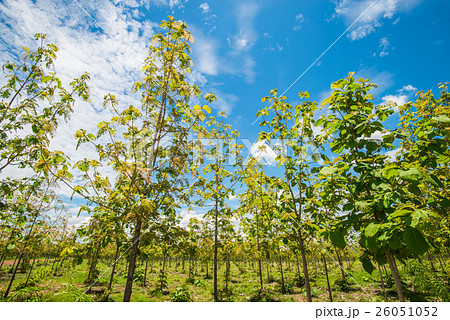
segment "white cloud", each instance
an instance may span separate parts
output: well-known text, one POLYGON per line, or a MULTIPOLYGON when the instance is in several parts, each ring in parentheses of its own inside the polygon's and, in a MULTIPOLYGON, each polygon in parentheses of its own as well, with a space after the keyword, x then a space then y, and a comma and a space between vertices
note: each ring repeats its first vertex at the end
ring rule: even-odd
MULTIPOLYGON (((355 0, 343 0, 334 2, 336 3, 334 17, 343 17, 347 25, 351 25, 359 18, 354 27, 348 35, 351 40, 356 40, 361 39, 376 31, 376 29, 382 26, 384 20, 393 18, 396 14, 408 11, 417 6, 422 0, 379 0, 375 2, 372 0, 365 0, 361 1, 355 0)), ((393 22, 396 24, 397 20, 393 22)))
POLYGON ((238 30, 237 34, 236 34, 228 39, 230 46, 234 49, 236 53, 240 53, 242 51, 247 51, 251 49, 254 45, 257 39, 257 35, 254 29, 253 22, 255 17, 259 10, 257 3, 253 1, 248 2, 243 2, 238 4, 235 10, 236 16, 236 22, 238 30))
POLYGON ((387 153, 384 154, 388 156, 388 160, 391 162, 396 162, 396 156, 399 151, 399 148, 396 149, 385 152, 387 153))
MULTIPOLYGON (((148 20, 141 22, 134 19, 136 9, 140 4, 135 1, 126 1, 130 7, 115 6, 108 0, 98 0, 95 10, 89 1, 78 1, 80 6, 73 2, 42 0, 38 1, 22 0, 7 0, 0 4, 0 43, 9 50, 0 52, 1 61, 13 59, 21 54, 24 45, 32 49, 37 45, 33 39, 36 32, 46 33, 48 41, 56 43, 60 47, 55 64, 55 70, 65 86, 74 78, 79 76, 85 71, 90 72, 91 103, 77 102, 70 120, 58 127, 57 133, 51 144, 51 148, 63 151, 70 157, 72 163, 83 158, 97 158, 96 152, 91 148, 83 146, 78 150, 75 149, 76 142, 73 136, 76 130, 82 128, 95 133, 97 123, 110 118, 110 113, 101 107, 104 95, 108 93, 114 94, 122 107, 139 104, 140 97, 131 93, 132 84, 141 79, 141 67, 147 52, 147 46, 156 24, 148 20), (92 17, 87 16, 83 9, 87 11, 92 17)), ((58 194, 71 197, 72 191, 62 184, 58 194)), ((14 178, 21 175, 16 169, 10 173, 14 178)), ((115 172, 103 170, 113 180, 115 172)))
POLYGON ((187 227, 191 218, 196 218, 201 221, 203 220, 203 214, 200 214, 198 213, 194 210, 186 209, 184 209, 180 211, 180 217, 183 219, 180 221, 180 225, 183 227, 187 227))
POLYGON ((295 23, 293 30, 296 31, 300 30, 303 22, 304 21, 304 17, 302 13, 301 13, 297 15, 296 14, 295 23))
POLYGON ((398 91, 402 92, 406 91, 409 92, 416 92, 417 90, 417 88, 411 85, 405 85, 407 86, 403 86, 403 88, 398 91))
POLYGON ((68 225, 69 227, 74 226, 72 227, 78 228, 87 223, 90 221, 91 217, 87 216, 81 216, 77 217, 76 215, 71 215, 68 220, 68 225))
POLYGON ((275 166, 278 162, 274 159, 278 156, 277 155, 273 149, 267 144, 265 140, 262 140, 257 142, 253 144, 252 145, 249 151, 251 155, 264 165, 275 166))
POLYGON ((411 85, 407 85, 402 87, 402 88, 398 90, 398 94, 394 95, 387 95, 383 97, 382 96, 382 100, 383 104, 391 104, 396 112, 398 112, 398 106, 404 105, 405 104, 410 101, 410 99, 413 93, 418 89, 411 85))
POLYGON ((219 112, 223 111, 228 115, 230 115, 236 104, 239 100, 239 97, 233 94, 230 94, 224 93, 218 89, 215 89, 214 92, 216 96, 217 100, 215 103, 211 104, 211 108, 212 107, 219 112))
POLYGON ((407 101, 408 103, 408 96, 406 95, 389 95, 382 97, 383 104, 390 104, 388 103, 394 104, 394 108, 397 112, 398 110, 398 106, 404 105, 407 101))
POLYGON ((387 37, 384 37, 380 39, 380 43, 379 46, 381 49, 381 51, 379 55, 381 57, 383 57, 389 54, 389 50, 391 46, 390 47, 390 43, 387 37))
POLYGON ((203 74, 217 76, 223 67, 219 62, 219 60, 217 53, 219 46, 219 42, 212 37, 208 37, 201 33, 201 31, 193 28, 193 32, 195 35, 195 41, 192 47, 192 51, 194 66, 195 69, 203 74))
POLYGON ((194 83, 198 85, 200 87, 204 87, 207 82, 207 80, 205 76, 201 73, 196 71, 192 71, 187 77, 189 83, 194 83))
POLYGON ((204 13, 204 14, 209 12, 210 8, 208 4, 208 3, 205 2, 203 3, 198 7, 202 9, 202 13, 204 13))
POLYGON ((228 198, 228 200, 233 201, 237 199, 237 196, 235 195, 230 195, 228 198))

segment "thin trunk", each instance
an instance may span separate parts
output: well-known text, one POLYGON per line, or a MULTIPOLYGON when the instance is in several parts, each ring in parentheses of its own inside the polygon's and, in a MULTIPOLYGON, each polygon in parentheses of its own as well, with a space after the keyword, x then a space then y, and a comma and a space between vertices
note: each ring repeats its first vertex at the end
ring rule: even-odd
POLYGON ((435 273, 437 272, 434 265, 431 257, 428 251, 427 253, 427 258, 430 263, 432 271, 435 273))
MULTIPOLYGON (((215 217, 214 238, 214 288, 214 301, 216 302, 218 301, 217 282, 217 269, 218 241, 218 200, 216 197, 215 202, 215 217)), ((215 177, 216 181, 216 192, 218 187, 217 184, 217 172, 215 177)))
POLYGON ((108 288, 108 292, 111 292, 112 285, 115 271, 117 262, 117 259, 119 251, 119 247, 116 243, 116 250, 113 265, 110 277, 108 288))
POLYGON ((51 254, 50 253, 46 255, 45 264, 44 262, 44 267, 47 267, 48 262, 50 258, 51 254))
POLYGON ((23 253, 22 252, 19 256, 18 261, 14 269, 14 270, 13 274, 6 291, 4 295, 5 300, 8 297, 9 293, 10 290, 13 283, 15 279, 16 274, 22 258, 23 257, 23 253))
POLYGON ((33 262, 30 268, 25 284, 25 288, 28 284, 28 282, 29 280, 33 269, 36 261, 36 256, 33 257, 33 262))
POLYGON ((124 294, 123 302, 129 302, 131 297, 132 292, 133 278, 135 269, 137 252, 138 250, 139 241, 141 228, 141 223, 142 225, 141 219, 138 219, 136 223, 135 230, 133 238, 132 246, 130 255, 130 259, 128 269, 127 280, 125 289, 124 294))
POLYGON ((295 253, 296 261, 297 272, 299 277, 301 276, 300 272, 299 263, 298 257, 295 253))
POLYGON ((281 254, 279 247, 278 246, 279 257, 279 261, 281 277, 282 285, 282 292, 285 293, 285 287, 284 276, 282 263, 281 254))
POLYGON ((144 276, 143 285, 145 288, 146 284, 146 280, 148 267, 148 259, 146 259, 145 264, 145 269, 144 276))
MULTIPOLYGON (((91 261, 87 283, 90 284, 92 283, 94 279, 93 280, 94 275, 94 271, 96 268, 98 257, 100 249, 100 245, 98 245, 97 249, 95 252, 94 256, 93 256, 91 261)), ((55 271, 56 273, 56 268, 55 271)))
POLYGON ((298 235, 300 247, 300 250, 302 258, 302 262, 303 270, 305 281, 305 287, 307 295, 307 300, 308 302, 312 302, 311 288, 310 285, 308 270, 306 256, 306 251, 304 245, 302 234, 300 229, 298 229, 298 235))
POLYGON ((230 279, 230 262, 229 257, 227 257, 226 266, 226 278, 225 276, 226 284, 226 291, 228 294, 228 283, 230 279))
POLYGON ((385 286, 383 277, 379 263, 377 263, 379 273, 382 287, 385 299, 385 303, 386 301, 387 303, 388 299, 385 286))
POLYGON ((6 252, 3 252, 3 253, 0 259, 0 268, 2 268, 5 260, 6 252))
POLYGON ((328 289, 329 297, 330 302, 333 302, 332 295, 332 290, 330 284, 328 272, 327 266, 326 259, 324 255, 322 255, 324 266, 325 271, 326 275, 328 289))
POLYGON ((342 278, 343 282, 344 281, 346 280, 345 276, 344 267, 342 263, 341 257, 340 256, 339 251, 335 246, 335 251, 337 256, 340 269, 342 278))
POLYGON ((437 255, 440 266, 443 274, 447 274, 444 267, 439 254, 437 255))
POLYGON ((400 302, 405 302, 405 300, 402 286, 401 281, 397 267, 395 263, 394 257, 391 255, 391 251, 388 247, 388 251, 386 252, 386 256, 388 261, 390 270, 393 277, 393 278, 398 296, 400 302))

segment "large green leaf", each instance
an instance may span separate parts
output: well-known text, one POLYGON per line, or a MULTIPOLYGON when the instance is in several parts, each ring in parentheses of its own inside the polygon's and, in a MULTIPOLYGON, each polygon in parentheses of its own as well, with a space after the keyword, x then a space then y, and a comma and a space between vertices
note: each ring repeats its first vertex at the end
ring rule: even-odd
POLYGON ((389 168, 386 168, 384 172, 384 175, 386 179, 390 179, 393 176, 397 176, 398 174, 398 172, 396 168, 392 168, 393 167, 389 168))
POLYGON ((414 207, 410 206, 404 206, 402 207, 394 212, 394 213, 389 216, 392 218, 394 218, 406 216, 411 214, 416 210, 414 207))
POLYGON ((396 250, 396 249, 400 248, 401 244, 401 236, 398 234, 394 234, 389 240, 389 245, 392 249, 396 250))
POLYGON ((364 259, 363 258, 362 263, 364 270, 370 274, 372 274, 373 270, 375 269, 373 265, 369 259, 364 259))
POLYGON ((439 178, 432 174, 430 174, 426 179, 426 181, 430 183, 436 187, 440 188, 444 188, 444 184, 439 180, 439 178))
POLYGON ((422 255, 423 254, 428 250, 429 246, 427 242, 422 234, 418 229, 411 227, 407 227, 403 235, 403 239, 405 243, 410 250, 418 255, 422 255))
POLYGON ((418 184, 423 177, 423 176, 417 168, 411 168, 408 170, 399 170, 399 175, 402 179, 406 181, 414 184, 418 184))
POLYGON ((380 227, 378 224, 370 223, 365 229, 365 236, 369 238, 369 237, 373 237, 378 231, 380 227))
POLYGON ((450 123, 450 117, 449 117, 446 115, 438 115, 440 116, 433 117, 433 121, 434 120, 438 122, 446 123, 450 123))
POLYGON ((340 231, 334 231, 330 233, 330 239, 334 245, 338 247, 339 248, 344 249, 346 245, 345 239, 343 233, 340 231))
POLYGON ((323 175, 330 175, 339 170, 337 169, 339 168, 337 168, 333 166, 326 166, 328 167, 323 167, 320 171, 319 173, 323 175))

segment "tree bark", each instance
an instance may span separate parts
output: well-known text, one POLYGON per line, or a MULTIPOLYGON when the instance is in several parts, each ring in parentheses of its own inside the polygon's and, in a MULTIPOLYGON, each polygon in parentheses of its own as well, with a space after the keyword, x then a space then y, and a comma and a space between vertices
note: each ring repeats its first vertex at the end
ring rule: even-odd
POLYGON ((326 275, 328 290, 330 302, 333 302, 332 295, 332 290, 330 284, 328 272, 326 260, 325 256, 322 253, 323 264, 324 262, 324 267, 326 275))
POLYGON ((282 293, 285 293, 285 287, 284 276, 282 263, 281 254, 279 247, 278 246, 279 257, 279 261, 281 277, 282 285, 282 293))
POLYGON ((335 251, 337 256, 339 265, 342 278, 343 282, 344 281, 346 280, 344 268, 339 252, 339 251, 335 246, 335 251))
POLYGON ((389 301, 388 300, 388 299, 385 286, 383 277, 381 269, 379 263, 377 263, 379 273, 382 287, 385 299, 385 302, 389 301))
POLYGON ((300 249, 301 253, 303 270, 305 281, 305 287, 307 295, 307 300, 308 302, 312 302, 311 288, 310 285, 308 270, 306 256, 306 251, 304 245, 304 243, 300 228, 298 230, 298 234, 300 249))
POLYGON ((214 301, 216 302, 218 301, 217 282, 217 264, 218 244, 218 203, 216 198, 215 205, 215 219, 214 240, 214 281, 213 279, 214 285, 214 301))
POLYGON ((108 288, 108 292, 111 292, 112 284, 116 267, 117 259, 119 251, 119 247, 116 243, 116 250, 111 273, 108 288))
POLYGON ((392 274, 396 289, 398 296, 400 302, 405 302, 405 300, 403 290, 399 273, 395 263, 394 258, 391 254, 390 248, 389 247, 386 253, 386 255, 391 273, 392 274))
POLYGON ((141 219, 138 218, 135 228, 130 256, 130 258, 127 277, 126 287, 125 288, 123 302, 130 302, 130 300, 132 292, 133 278, 136 264, 136 260, 139 242, 141 227, 141 223, 142 225, 141 219))
POLYGON ((14 269, 14 270, 13 274, 6 291, 4 295, 5 300, 8 297, 9 293, 10 290, 15 278, 19 266, 22 258, 23 257, 23 253, 21 253, 18 258, 18 261, 14 269))
POLYGON ((36 261, 36 254, 33 258, 33 262, 30 268, 25 284, 25 288, 28 284, 28 282, 29 280, 33 269, 36 261))

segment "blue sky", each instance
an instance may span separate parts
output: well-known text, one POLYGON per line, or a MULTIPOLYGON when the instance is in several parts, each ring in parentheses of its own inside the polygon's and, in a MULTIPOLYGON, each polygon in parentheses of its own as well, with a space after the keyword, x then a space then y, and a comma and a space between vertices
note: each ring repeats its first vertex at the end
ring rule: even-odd
MULTIPOLYGON (((124 106, 139 103, 139 97, 131 94, 130 89, 133 82, 140 79, 140 70, 151 36, 159 31, 158 24, 169 15, 186 22, 195 39, 192 49, 194 65, 191 80, 196 82, 205 93, 211 91, 220 99, 213 107, 214 112, 225 110, 228 114, 228 122, 241 132, 241 137, 255 143, 261 127, 252 124, 256 119, 255 113, 262 107, 261 98, 274 88, 284 91, 306 70, 311 67, 287 92, 288 101, 294 104, 298 101, 298 91, 309 91, 312 99, 319 102, 330 94, 330 84, 355 70, 357 77, 369 78, 380 86, 375 91, 375 103, 385 103, 390 100, 402 103, 412 100, 416 90, 437 90, 437 84, 449 80, 450 69, 449 48, 450 2, 443 0, 390 0, 260 1, 128 0, 124 1, 92 0, 63 1, 37 0, 5 0, 0 2, 0 61, 13 60, 20 56, 23 46, 34 48, 33 34, 39 32, 47 33, 49 40, 58 44, 61 48, 54 68, 66 83, 86 70, 91 73, 92 103, 79 103, 70 122, 58 129, 58 135, 52 143, 53 147, 65 151, 74 161, 83 157, 95 157, 94 151, 86 149, 75 150, 73 136, 76 129, 83 128, 94 132, 97 123, 108 118, 108 113, 101 108, 102 97, 107 93, 114 93, 124 106), (328 47, 329 49, 312 67, 311 65, 328 47)), ((395 116, 388 125, 395 127, 395 116)), ((60 193, 68 196, 71 191, 65 190, 60 193)), ((12 175, 22 175, 17 171, 11 171, 12 175)), ((265 154, 270 162, 271 154, 265 154)), ((74 218, 73 223, 80 222, 74 218)))

